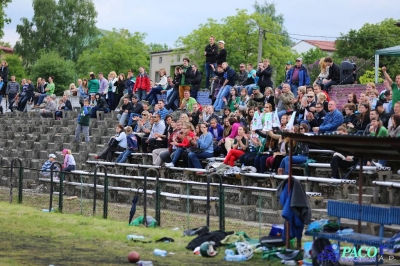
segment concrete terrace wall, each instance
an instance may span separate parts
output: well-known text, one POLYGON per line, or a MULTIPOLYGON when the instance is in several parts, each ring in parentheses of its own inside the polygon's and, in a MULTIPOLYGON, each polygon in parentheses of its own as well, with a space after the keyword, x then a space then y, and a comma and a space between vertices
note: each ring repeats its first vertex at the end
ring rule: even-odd
MULTIPOLYGON (((364 92, 366 88, 366 84, 346 84, 348 85, 332 86, 330 91, 329 94, 330 99, 335 101, 339 110, 342 110, 343 105, 347 103, 347 98, 349 93, 354 93, 356 94, 358 99, 359 99, 361 92, 364 92)), ((379 92, 381 92, 384 88, 383 84, 377 84, 376 87, 379 92)))

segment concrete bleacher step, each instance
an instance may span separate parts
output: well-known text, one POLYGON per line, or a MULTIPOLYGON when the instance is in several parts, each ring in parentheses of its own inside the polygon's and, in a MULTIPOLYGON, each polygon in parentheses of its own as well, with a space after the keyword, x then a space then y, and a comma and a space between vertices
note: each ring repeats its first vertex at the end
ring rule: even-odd
MULTIPOLYGON (((362 202, 367 204, 371 204, 373 201, 373 195, 362 194, 362 202)), ((349 195, 349 200, 353 201, 354 202, 358 202, 359 196, 358 194, 349 194, 348 197, 349 195)))

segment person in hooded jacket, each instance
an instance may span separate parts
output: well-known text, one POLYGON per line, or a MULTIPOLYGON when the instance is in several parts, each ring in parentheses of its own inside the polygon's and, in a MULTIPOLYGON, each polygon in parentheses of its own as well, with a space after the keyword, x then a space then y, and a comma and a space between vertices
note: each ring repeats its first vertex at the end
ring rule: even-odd
POLYGON ((91 114, 90 118, 97 118, 96 112, 98 111, 102 111, 106 112, 106 110, 108 106, 105 99, 104 98, 100 96, 100 93, 96 93, 95 96, 97 105, 91 108, 91 114))

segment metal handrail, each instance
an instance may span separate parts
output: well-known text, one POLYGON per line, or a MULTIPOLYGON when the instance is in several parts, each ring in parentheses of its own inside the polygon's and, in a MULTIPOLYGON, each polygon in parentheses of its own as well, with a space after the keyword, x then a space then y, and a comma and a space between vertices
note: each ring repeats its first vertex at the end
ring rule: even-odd
POLYGON ((218 173, 215 172, 210 174, 207 177, 207 197, 206 218, 206 224, 210 229, 210 207, 211 209, 210 202, 210 185, 212 177, 215 176, 219 178, 219 200, 218 204, 219 208, 219 230, 225 231, 225 227, 224 202, 224 187, 222 183, 223 179, 222 175, 218 173))

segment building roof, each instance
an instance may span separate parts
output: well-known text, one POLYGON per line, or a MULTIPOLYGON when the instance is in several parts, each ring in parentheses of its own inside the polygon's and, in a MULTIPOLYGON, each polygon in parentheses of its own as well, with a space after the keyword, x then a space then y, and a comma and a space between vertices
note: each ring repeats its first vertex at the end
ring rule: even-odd
POLYGON ((303 41, 308 43, 324 51, 332 51, 332 52, 336 50, 335 46, 335 42, 333 41, 329 41, 311 40, 303 40, 303 41))
POLYGON ((13 48, 6 47, 4 46, 0 46, 0 49, 4 51, 6 53, 13 53, 13 48))

